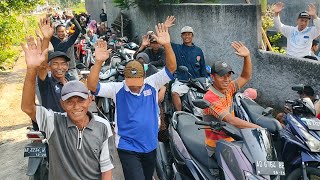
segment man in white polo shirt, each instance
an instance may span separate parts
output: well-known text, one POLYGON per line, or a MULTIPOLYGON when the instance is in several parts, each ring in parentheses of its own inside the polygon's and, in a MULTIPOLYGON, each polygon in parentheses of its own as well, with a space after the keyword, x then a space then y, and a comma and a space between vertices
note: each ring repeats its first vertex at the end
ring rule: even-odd
POLYGON ((158 90, 168 82, 173 79, 173 74, 176 69, 176 58, 170 43, 170 36, 167 27, 160 23, 156 28, 157 35, 153 35, 157 42, 164 47, 166 58, 166 66, 158 72, 146 78, 143 65, 138 61, 129 61, 124 70, 125 81, 121 82, 117 82, 99 83, 99 73, 102 65, 109 56, 110 50, 107 50, 107 43, 100 40, 97 41, 95 50, 96 56, 96 61, 90 72, 87 83, 88 87, 95 95, 110 98, 114 101, 116 109, 115 112, 115 142, 124 173, 125 179, 130 180, 152 180, 152 176, 155 168, 156 156, 156 151, 158 140, 158 121, 159 117, 158 94, 158 90))
POLYGON ((275 28, 283 34, 287 39, 287 54, 292 56, 299 57, 311 56, 311 48, 313 39, 317 38, 320 34, 320 20, 316 14, 316 9, 315 5, 311 4, 310 3, 308 12, 301 12, 298 17, 297 22, 297 27, 289 26, 285 25, 281 23, 279 15, 282 10, 283 10, 284 6, 283 2, 279 2, 274 5, 274 22, 275 28), (311 17, 313 18, 314 26, 308 27, 311 17))

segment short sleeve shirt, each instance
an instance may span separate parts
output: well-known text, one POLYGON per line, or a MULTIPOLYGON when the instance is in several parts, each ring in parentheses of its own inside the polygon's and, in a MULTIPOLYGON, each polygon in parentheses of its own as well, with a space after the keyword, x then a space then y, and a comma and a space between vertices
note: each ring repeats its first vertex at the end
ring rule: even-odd
POLYGON ((49 180, 59 179, 63 180, 66 179, 70 180, 83 179, 101 179, 101 173, 113 169, 109 153, 108 142, 108 138, 112 136, 111 128, 107 120, 92 114, 88 111, 88 115, 90 118, 90 122, 83 130, 79 130, 75 124, 69 119, 66 113, 57 113, 40 106, 36 106, 36 119, 40 130, 45 132, 48 140, 50 160, 49 163, 49 180))
MULTIPOLYGON (((211 86, 209 90, 204 96, 204 99, 210 102, 212 108, 208 108, 204 109, 204 114, 207 115, 211 115, 220 120, 224 120, 223 119, 226 115, 230 113, 234 116, 233 105, 233 96, 234 94, 239 88, 236 82, 237 81, 232 81, 224 94, 219 91, 213 87, 211 86)), ((206 135, 206 144, 212 147, 215 147, 215 144, 217 140, 225 138, 229 138, 228 137, 224 132, 214 132, 210 129, 206 129, 205 131, 206 135)))

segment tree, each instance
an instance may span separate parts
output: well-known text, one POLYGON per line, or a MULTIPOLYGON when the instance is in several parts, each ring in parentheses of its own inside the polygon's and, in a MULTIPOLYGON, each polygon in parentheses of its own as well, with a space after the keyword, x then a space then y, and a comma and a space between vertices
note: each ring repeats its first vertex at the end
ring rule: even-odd
POLYGON ((43 4, 44 2, 44 0, 1 0, 0 3, 0 14, 9 14, 14 12, 15 13, 22 13, 27 12, 33 9, 39 4, 43 4))

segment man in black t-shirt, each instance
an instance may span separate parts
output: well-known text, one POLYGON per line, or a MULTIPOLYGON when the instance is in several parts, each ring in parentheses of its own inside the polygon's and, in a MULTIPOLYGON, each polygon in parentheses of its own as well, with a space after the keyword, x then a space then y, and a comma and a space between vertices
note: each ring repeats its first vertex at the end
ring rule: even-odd
POLYGON ((105 22, 107 25, 107 15, 104 11, 104 9, 102 9, 102 13, 100 15, 100 20, 101 22, 105 22))

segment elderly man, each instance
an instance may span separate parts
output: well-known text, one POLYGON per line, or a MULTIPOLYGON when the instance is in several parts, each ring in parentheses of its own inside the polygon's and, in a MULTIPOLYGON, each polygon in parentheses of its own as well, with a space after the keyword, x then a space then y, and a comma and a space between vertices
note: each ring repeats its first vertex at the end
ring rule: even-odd
POLYGON ((320 35, 320 20, 316 14, 316 7, 312 4, 309 5, 309 12, 303 12, 299 13, 297 21, 297 27, 289 26, 285 25, 281 23, 279 15, 282 10, 283 10, 284 6, 283 2, 279 2, 274 5, 274 22, 275 28, 283 34, 287 39, 287 54, 292 56, 299 57, 311 56, 311 49, 312 41, 320 35), (311 17, 313 17, 315 26, 308 27, 311 17))
POLYGON ((45 132, 48 140, 50 160, 49 163, 49 179, 95 179, 112 180, 111 170, 113 167, 109 155, 108 140, 112 133, 110 126, 106 120, 92 114, 88 110, 92 100, 88 90, 82 82, 76 81, 70 81, 61 89, 61 105, 66 113, 61 113, 46 109, 42 106, 36 106, 35 101, 35 86, 37 70, 46 57, 47 49, 41 52, 41 43, 39 39, 37 45, 32 37, 27 40, 28 46, 22 45, 25 55, 27 69, 22 96, 21 109, 35 122, 39 125, 40 131, 45 132))
POLYGON ((156 26, 157 34, 152 36, 164 47, 167 59, 166 67, 160 71, 146 78, 143 64, 137 61, 130 61, 125 67, 124 72, 125 80, 122 82, 99 83, 99 73, 102 65, 109 56, 111 50, 106 50, 108 43, 98 40, 96 48, 96 62, 92 68, 88 80, 88 87, 96 95, 113 99, 116 107, 115 120, 116 124, 115 131, 116 136, 115 139, 120 160, 122 164, 125 179, 136 180, 151 180, 155 168, 156 156, 156 150, 158 142, 158 123, 159 117, 158 94, 159 89, 171 80, 176 69, 176 61, 174 53, 170 43, 170 36, 168 30, 162 23, 156 26))

